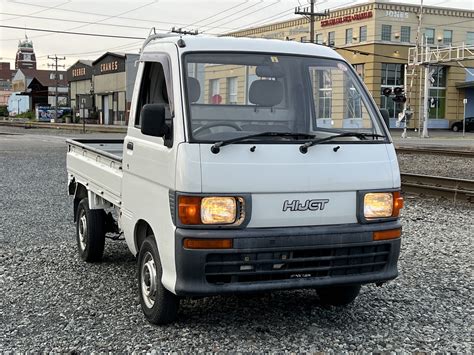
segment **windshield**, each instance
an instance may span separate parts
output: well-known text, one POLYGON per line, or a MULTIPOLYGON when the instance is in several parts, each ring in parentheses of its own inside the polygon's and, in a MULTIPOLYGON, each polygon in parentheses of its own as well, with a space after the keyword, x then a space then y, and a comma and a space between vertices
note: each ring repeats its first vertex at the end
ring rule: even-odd
MULTIPOLYGON (((354 71, 343 61, 313 57, 271 54, 235 53, 195 53, 185 55, 185 69, 187 93, 188 116, 191 129, 190 140, 197 142, 217 142, 267 132, 295 133, 311 135, 321 138, 345 132, 351 132, 383 135, 384 132, 354 71)), ((286 135, 264 135, 255 140, 276 141, 291 141, 308 138, 295 136, 291 139, 286 135)), ((340 140, 359 141, 355 136, 342 136, 340 140)))

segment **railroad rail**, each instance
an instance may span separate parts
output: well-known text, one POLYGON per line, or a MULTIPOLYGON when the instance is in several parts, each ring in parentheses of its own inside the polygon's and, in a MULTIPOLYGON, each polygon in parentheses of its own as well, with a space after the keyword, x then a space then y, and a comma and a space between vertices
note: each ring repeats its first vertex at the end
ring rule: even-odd
POLYGON ((397 147, 396 150, 397 153, 413 153, 417 154, 440 155, 445 155, 463 157, 474 157, 474 150, 467 150, 447 149, 439 148, 405 147, 397 147))
POLYGON ((474 180, 460 179, 456 179, 444 177, 426 175, 401 173, 402 190, 405 192, 411 192, 421 194, 440 196, 446 197, 455 201, 460 200, 474 203, 474 180))

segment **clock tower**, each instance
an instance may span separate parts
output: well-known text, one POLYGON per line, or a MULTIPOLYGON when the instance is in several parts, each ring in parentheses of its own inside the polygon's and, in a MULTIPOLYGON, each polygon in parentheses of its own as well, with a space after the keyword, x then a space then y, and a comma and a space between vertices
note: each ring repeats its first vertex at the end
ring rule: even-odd
POLYGON ((31 40, 28 40, 28 38, 25 34, 25 40, 19 41, 18 48, 16 56, 15 65, 15 69, 36 69, 36 59, 35 54, 33 48, 33 44, 31 40))

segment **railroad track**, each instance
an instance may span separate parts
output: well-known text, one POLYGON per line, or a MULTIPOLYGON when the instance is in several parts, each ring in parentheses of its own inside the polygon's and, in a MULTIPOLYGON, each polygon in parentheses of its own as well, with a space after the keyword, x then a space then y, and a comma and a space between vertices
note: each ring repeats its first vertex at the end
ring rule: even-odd
POLYGON ((396 150, 397 153, 413 153, 418 154, 439 155, 443 155, 463 157, 474 157, 474 150, 463 150, 435 148, 408 147, 397 147, 396 150))
POLYGON ((444 177, 425 175, 401 173, 402 190, 405 192, 411 192, 421 194, 441 196, 446 197, 455 201, 458 200, 468 201, 474 204, 474 180, 460 179, 456 179, 444 177))

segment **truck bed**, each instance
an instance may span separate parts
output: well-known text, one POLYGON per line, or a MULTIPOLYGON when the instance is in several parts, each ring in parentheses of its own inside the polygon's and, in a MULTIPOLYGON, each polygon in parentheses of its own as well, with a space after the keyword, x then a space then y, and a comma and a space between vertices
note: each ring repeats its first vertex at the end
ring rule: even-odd
POLYGON ((83 185, 89 190, 115 205, 121 205, 122 164, 123 148, 123 140, 115 139, 71 139, 66 141, 68 146, 67 159, 67 171, 70 178, 83 185))

